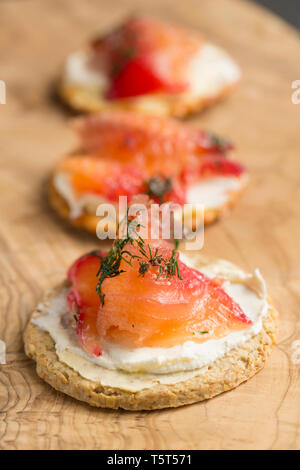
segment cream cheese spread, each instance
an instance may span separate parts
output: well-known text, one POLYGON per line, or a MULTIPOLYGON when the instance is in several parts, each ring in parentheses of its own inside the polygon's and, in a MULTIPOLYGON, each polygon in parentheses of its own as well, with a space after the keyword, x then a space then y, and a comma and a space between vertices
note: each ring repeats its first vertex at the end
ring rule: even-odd
POLYGON ((202 343, 190 341, 168 348, 146 348, 128 349, 107 343, 101 344, 104 353, 98 357, 92 357, 84 351, 78 342, 74 328, 67 324, 64 319, 68 316, 66 302, 67 289, 62 290, 58 296, 52 299, 48 306, 40 305, 36 314, 31 321, 40 328, 48 332, 55 342, 56 351, 60 360, 79 372, 82 376, 95 381, 99 381, 104 385, 110 385, 132 390, 147 387, 154 383, 173 383, 197 375, 217 359, 222 357, 232 349, 238 347, 261 331, 263 318, 268 309, 265 284, 263 279, 258 270, 251 274, 247 274, 230 263, 223 261, 219 261, 207 264, 201 264, 196 256, 181 255, 182 260, 191 266, 200 270, 209 277, 219 276, 225 278, 224 289, 240 306, 253 323, 248 329, 231 333, 223 338, 215 340, 207 340, 202 343))
MULTIPOLYGON (((196 207, 200 206, 206 209, 215 209, 220 208, 229 201, 232 193, 240 190, 245 183, 245 176, 240 177, 216 177, 200 181, 190 186, 187 192, 187 203, 196 207)), ((99 195, 92 193, 86 193, 82 195, 77 195, 73 189, 67 173, 59 172, 54 176, 53 183, 56 190, 65 200, 68 204, 71 218, 77 218, 85 212, 95 215, 96 211, 98 205, 106 201, 99 195)))

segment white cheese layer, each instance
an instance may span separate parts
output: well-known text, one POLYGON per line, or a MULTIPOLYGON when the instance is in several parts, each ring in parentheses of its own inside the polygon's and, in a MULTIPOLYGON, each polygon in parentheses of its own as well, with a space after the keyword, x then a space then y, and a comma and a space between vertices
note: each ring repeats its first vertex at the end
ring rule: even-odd
POLYGON ((70 211, 70 216, 73 220, 79 217, 85 212, 87 212, 91 214, 96 215, 96 210, 99 204, 106 202, 102 197, 96 194, 92 193, 86 193, 82 195, 78 196, 75 192, 70 181, 69 175, 63 172, 59 172, 54 176, 53 183, 54 186, 59 195, 66 201, 69 207, 70 211))
MULTIPOLYGON (((201 206, 205 209, 216 209, 220 208, 228 202, 233 192, 239 191, 245 183, 245 177, 217 177, 203 180, 191 185, 187 192, 187 203, 197 206, 201 206)), ((54 176, 53 184, 56 190, 65 200, 69 204, 71 218, 77 218, 85 212, 95 215, 97 206, 106 201, 98 195, 91 193, 87 193, 80 196, 75 193, 70 182, 68 174, 60 172, 54 176)))
POLYGON ((63 291, 51 301, 50 305, 40 307, 40 312, 32 321, 43 330, 48 331, 54 340, 59 358, 75 370, 80 369, 79 373, 85 377, 85 370, 90 370, 89 374, 96 374, 95 366, 101 367, 101 371, 106 370, 117 371, 133 374, 150 374, 161 375, 183 372, 192 372, 210 364, 227 353, 233 348, 237 347, 258 333, 262 328, 262 320, 268 308, 265 284, 258 270, 248 275, 228 262, 220 261, 206 265, 200 265, 196 255, 192 257, 182 257, 183 261, 198 269, 210 277, 220 276, 226 279, 224 289, 240 306, 246 315, 254 323, 244 330, 233 332, 221 339, 209 339, 202 343, 190 341, 168 348, 144 348, 130 349, 107 343, 102 343, 103 353, 98 357, 92 357, 84 351, 78 342, 74 329, 65 320, 70 317, 67 313, 66 299, 67 289, 63 291))
POLYGON ((95 86, 104 91, 107 86, 107 81, 106 77, 93 68, 91 64, 91 55, 88 51, 80 50, 82 51, 77 51, 69 55, 66 61, 64 70, 64 74, 63 78, 65 83, 72 85, 95 86))
MULTIPOLYGON (((185 92, 175 96, 182 95, 189 97, 200 97, 209 98, 219 94, 225 88, 235 83, 240 79, 241 73, 239 68, 223 49, 208 43, 201 47, 187 67, 187 79, 189 86, 185 92)), ((91 51, 78 51, 69 55, 66 61, 63 78, 63 82, 67 85, 72 85, 86 87, 95 87, 104 93, 108 87, 108 79, 98 70, 93 69, 92 64, 91 51)), ((158 95, 149 95, 150 100, 159 100, 162 98, 158 95)))

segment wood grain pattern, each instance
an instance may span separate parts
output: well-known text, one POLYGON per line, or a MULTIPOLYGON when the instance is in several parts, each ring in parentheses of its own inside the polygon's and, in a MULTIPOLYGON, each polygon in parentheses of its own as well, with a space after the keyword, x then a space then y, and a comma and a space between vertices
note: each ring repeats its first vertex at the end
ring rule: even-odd
POLYGON ((7 83, 7 105, 0 105, 0 180, 1 196, 0 249, 1 305, 0 336, 7 344, 7 364, 0 367, 0 449, 164 449, 266 449, 300 449, 300 368, 291 362, 291 344, 300 337, 299 295, 300 281, 300 158, 300 107, 291 103, 291 81, 299 79, 300 41, 297 33, 274 16, 245 1, 173 0, 126 0, 87 0, 13 0, 0 2, 0 43, 1 59, 0 78, 7 83), (49 209, 43 195, 46 177, 53 164, 72 144, 73 137, 67 126, 68 115, 51 97, 51 86, 64 56, 92 34, 111 25, 136 7, 202 30, 229 50, 242 66, 244 77, 241 85, 234 95, 224 102, 190 121, 232 138, 237 145, 239 157, 248 166, 251 176, 250 186, 230 216, 206 230, 205 249, 207 253, 227 258, 249 270, 259 266, 267 281, 270 292, 281 314, 280 341, 264 370, 255 377, 235 390, 204 403, 173 410, 139 413, 97 410, 57 393, 36 376, 33 363, 24 356, 21 335, 30 314, 44 291, 63 279, 67 267, 76 256, 96 245, 92 237, 78 232, 59 222, 49 209))

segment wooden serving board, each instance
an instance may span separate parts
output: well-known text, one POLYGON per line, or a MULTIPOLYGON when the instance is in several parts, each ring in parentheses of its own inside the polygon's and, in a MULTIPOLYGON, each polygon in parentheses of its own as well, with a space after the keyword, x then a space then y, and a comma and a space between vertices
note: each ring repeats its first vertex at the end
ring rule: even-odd
POLYGON ((300 78, 300 41, 298 33, 275 16, 251 3, 239 0, 150 0, 101 0, 13 0, 0 2, 0 78, 7 84, 7 105, 0 104, 0 205, 1 211, 0 228, 1 302, 0 338, 7 343, 7 364, 0 366, 0 449, 265 449, 300 448, 300 366, 292 362, 292 344, 300 336, 300 107, 291 103, 291 82, 300 78), (96 239, 62 224, 49 209, 44 194, 46 180, 53 165, 74 143, 68 124, 69 114, 52 99, 51 87, 64 57, 96 32, 106 29, 137 7, 141 11, 150 12, 203 31, 214 41, 228 49, 241 65, 244 75, 239 89, 225 101, 190 121, 231 138, 236 144, 239 158, 247 165, 251 176, 249 187, 231 214, 205 231, 205 252, 228 259, 249 270, 259 267, 267 281, 270 293, 280 313, 280 340, 263 371, 236 389, 206 402, 176 409, 151 412, 131 412, 94 409, 55 391, 36 376, 34 364, 23 353, 22 334, 31 312, 46 290, 62 280, 69 265, 77 256, 96 246, 96 239))

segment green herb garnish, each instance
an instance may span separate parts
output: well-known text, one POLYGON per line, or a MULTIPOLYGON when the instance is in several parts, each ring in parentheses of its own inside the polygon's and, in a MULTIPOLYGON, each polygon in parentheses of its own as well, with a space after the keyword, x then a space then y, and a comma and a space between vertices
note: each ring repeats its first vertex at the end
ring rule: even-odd
POLYGON ((146 192, 150 197, 154 197, 158 198, 160 203, 164 202, 164 198, 167 193, 172 189, 172 182, 171 178, 167 177, 160 176, 156 176, 149 179, 146 183, 146 192))
POLYGON ((131 59, 135 56, 137 52, 134 46, 132 46, 125 48, 121 48, 119 52, 122 57, 127 60, 131 59))
POLYGON ((194 335, 200 334, 203 335, 201 334, 206 334, 210 333, 207 331, 201 331, 199 332, 193 332, 194 335))
POLYGON ((100 266, 97 273, 98 281, 96 291, 99 295, 102 306, 104 305, 105 294, 102 293, 102 285, 105 279, 113 278, 126 271, 120 267, 122 260, 132 267, 132 259, 139 259, 139 272, 143 277, 151 266, 158 267, 157 280, 161 277, 169 278, 173 276, 177 275, 180 280, 183 280, 180 274, 177 256, 177 251, 180 241, 175 239, 175 246, 169 259, 165 259, 162 254, 158 254, 158 247, 152 252, 150 245, 145 243, 138 231, 141 226, 136 220, 131 220, 128 224, 128 210, 125 218, 126 226, 126 234, 125 238, 115 240, 112 247, 107 256, 101 259, 100 266), (126 248, 128 244, 131 246, 138 246, 138 255, 133 254, 126 248))

